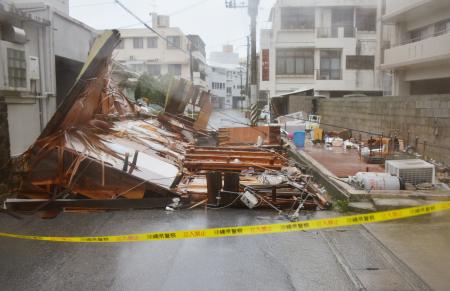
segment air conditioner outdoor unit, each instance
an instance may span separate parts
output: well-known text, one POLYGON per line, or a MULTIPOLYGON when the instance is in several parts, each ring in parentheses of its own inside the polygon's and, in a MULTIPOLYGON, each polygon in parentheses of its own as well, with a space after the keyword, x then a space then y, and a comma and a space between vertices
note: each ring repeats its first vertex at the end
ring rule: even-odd
POLYGON ((385 172, 389 173, 402 179, 406 183, 410 183, 414 185, 425 183, 435 183, 435 166, 432 164, 422 160, 416 159, 410 159, 408 160, 387 160, 385 163, 385 172))

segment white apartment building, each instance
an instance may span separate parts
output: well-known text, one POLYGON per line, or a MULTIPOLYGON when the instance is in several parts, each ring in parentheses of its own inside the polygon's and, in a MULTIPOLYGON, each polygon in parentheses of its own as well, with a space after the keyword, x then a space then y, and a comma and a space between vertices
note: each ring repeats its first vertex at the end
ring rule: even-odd
POLYGON ((2 135, 2 139, 9 139, 10 154, 14 156, 22 153, 35 141, 49 120, 72 86, 86 59, 91 45, 96 35, 95 30, 72 18, 67 14, 69 7, 68 1, 60 0, 6 0, 2 0, 0 5, 0 103, 6 104, 7 127, 0 130, 7 130, 7 134, 2 135))
POLYGON ((211 52, 208 62, 207 77, 208 85, 211 91, 213 105, 217 108, 227 109, 234 108, 243 108, 247 106, 245 93, 246 79, 246 68, 239 63, 239 54, 235 53, 232 45, 224 45, 222 51, 218 52, 211 52))
POLYGON ((165 40, 147 28, 125 29, 120 29, 122 40, 114 52, 115 60, 125 65, 131 69, 139 73, 148 73, 157 76, 168 75, 191 80, 191 60, 189 51, 192 43, 192 54, 193 74, 194 84, 199 86, 206 87, 206 60, 204 43, 199 36, 195 35, 187 36, 177 27, 170 27, 170 20, 169 16, 152 14, 152 26, 165 40))
POLYGON ((261 96, 275 96, 293 91, 313 89, 315 95, 334 97, 357 93, 369 95, 382 95, 382 82, 381 73, 375 68, 379 58, 377 51, 377 0, 278 0, 272 9, 270 17, 272 28, 261 30, 260 45, 261 49, 259 67, 259 72, 261 96))
POLYGON ((390 45, 384 47, 384 58, 381 62, 381 68, 392 75, 392 94, 397 95, 413 95, 450 93, 450 0, 380 0, 382 15, 383 28, 393 26, 393 33, 391 33, 390 45))
POLYGON ((240 109, 246 107, 246 98, 244 93, 246 73, 245 72, 245 68, 239 65, 210 63, 208 67, 207 79, 211 94, 212 101, 215 108, 229 109, 231 108, 240 109))

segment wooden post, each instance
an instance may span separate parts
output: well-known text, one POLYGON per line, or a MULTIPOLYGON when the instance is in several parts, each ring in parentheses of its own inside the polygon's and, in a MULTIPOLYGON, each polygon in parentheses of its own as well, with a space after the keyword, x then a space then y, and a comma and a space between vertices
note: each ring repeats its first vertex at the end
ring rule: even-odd
POLYGON ((215 205, 217 205, 217 196, 219 192, 222 188, 222 176, 221 172, 208 172, 206 175, 207 182, 207 186, 208 204, 215 205))
POLYGON ((275 186, 272 186, 272 195, 271 199, 272 197, 272 202, 276 203, 277 199, 277 190, 275 186))
POLYGON ((240 191, 239 183, 240 181, 239 173, 229 172, 225 172, 224 175, 224 189, 225 191, 236 192, 236 193, 240 191))

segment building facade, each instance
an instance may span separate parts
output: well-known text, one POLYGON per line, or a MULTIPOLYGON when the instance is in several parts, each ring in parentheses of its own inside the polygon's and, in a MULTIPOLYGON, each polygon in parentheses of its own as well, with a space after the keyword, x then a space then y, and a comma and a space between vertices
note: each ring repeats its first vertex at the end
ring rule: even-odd
POLYGON ((246 81, 245 68, 239 65, 228 65, 224 64, 210 63, 208 67, 207 79, 211 94, 212 102, 215 108, 228 109, 234 108, 235 109, 241 109, 247 106, 245 94, 245 83, 246 81))
POLYGON ((168 16, 152 14, 152 28, 165 38, 162 38, 147 28, 125 29, 120 30, 122 40, 114 52, 115 60, 125 65, 131 69, 139 73, 148 73, 155 76, 168 75, 189 80, 194 79, 194 84, 204 87, 206 86, 206 60, 204 43, 199 36, 195 35, 187 36, 177 27, 170 27, 170 20, 168 16), (192 56, 192 79, 191 76, 191 54, 192 56), (190 51, 192 45, 192 54, 190 51))
POLYGON ((314 89, 314 94, 329 97, 340 97, 350 94, 382 95, 382 78, 376 64, 379 60, 377 41, 379 37, 377 33, 377 0, 279 0, 272 9, 270 19, 273 27, 261 31, 260 43, 259 76, 260 95, 276 96, 282 94, 303 89, 314 89))
POLYGON ((226 109, 241 109, 248 106, 245 95, 246 79, 246 68, 240 64, 239 54, 235 53, 232 45, 224 45, 222 51, 218 52, 211 52, 208 62, 207 79, 211 93, 213 105, 217 108, 226 109))
POLYGON ((391 26, 393 31, 390 35, 390 40, 382 49, 384 53, 380 68, 392 76, 392 94, 401 96, 412 95, 446 94, 450 93, 450 1, 446 0, 380 0, 380 9, 382 13, 383 30, 391 26))
POLYGON ((0 5, 0 63, 2 67, 0 71, 0 98, 6 110, 2 116, 6 117, 7 131, 2 138, 8 138, 9 149, 8 154, 14 156, 23 153, 36 139, 54 113, 57 106, 63 99, 72 86, 83 64, 87 57, 90 46, 96 34, 93 29, 67 15, 64 11, 64 6, 57 8, 50 6, 51 2, 59 1, 34 1, 3 1, 0 5))

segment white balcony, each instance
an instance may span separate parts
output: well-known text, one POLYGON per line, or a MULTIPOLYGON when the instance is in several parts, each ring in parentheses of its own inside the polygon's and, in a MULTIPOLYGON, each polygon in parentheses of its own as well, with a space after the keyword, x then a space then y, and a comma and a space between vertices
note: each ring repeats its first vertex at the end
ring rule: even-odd
POLYGON ((450 30, 446 33, 438 36, 434 36, 426 39, 397 46, 386 50, 385 55, 384 64, 380 66, 383 69, 389 69, 408 66, 421 64, 450 58, 450 30))
POLYGON ((443 9, 447 9, 449 4, 448 0, 386 0, 386 13, 382 16, 382 20, 386 23, 406 22, 411 21, 433 15, 443 9))

